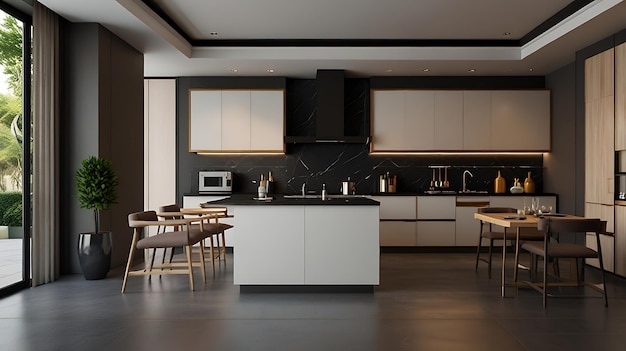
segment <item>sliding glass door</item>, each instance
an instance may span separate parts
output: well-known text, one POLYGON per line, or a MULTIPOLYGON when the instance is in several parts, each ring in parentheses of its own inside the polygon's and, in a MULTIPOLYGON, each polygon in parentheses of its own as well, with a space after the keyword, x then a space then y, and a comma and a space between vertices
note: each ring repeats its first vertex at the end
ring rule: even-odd
POLYGON ((30 281, 30 193, 31 167, 30 140, 31 120, 30 116, 31 46, 31 22, 28 16, 20 13, 2 2, 0 6, 0 296, 28 286, 30 281))

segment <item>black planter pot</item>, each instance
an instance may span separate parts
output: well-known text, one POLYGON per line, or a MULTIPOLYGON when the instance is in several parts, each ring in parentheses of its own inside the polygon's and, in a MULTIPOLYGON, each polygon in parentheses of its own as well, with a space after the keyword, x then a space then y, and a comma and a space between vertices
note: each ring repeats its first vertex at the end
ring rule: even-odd
POLYGON ((110 269, 111 262, 112 240, 112 232, 100 232, 97 234, 90 232, 88 233, 80 233, 78 244, 78 256, 83 275, 88 280, 96 280, 105 278, 110 269))

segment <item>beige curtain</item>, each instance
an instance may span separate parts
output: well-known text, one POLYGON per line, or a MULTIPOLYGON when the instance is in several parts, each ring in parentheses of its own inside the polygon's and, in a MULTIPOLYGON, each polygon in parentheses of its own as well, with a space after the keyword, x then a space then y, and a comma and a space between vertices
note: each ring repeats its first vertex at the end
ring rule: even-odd
POLYGON ((33 225, 32 234, 32 285, 36 286, 56 280, 59 276, 59 166, 59 78, 59 19, 57 15, 35 0, 33 14, 33 123, 33 194, 32 221, 33 225))

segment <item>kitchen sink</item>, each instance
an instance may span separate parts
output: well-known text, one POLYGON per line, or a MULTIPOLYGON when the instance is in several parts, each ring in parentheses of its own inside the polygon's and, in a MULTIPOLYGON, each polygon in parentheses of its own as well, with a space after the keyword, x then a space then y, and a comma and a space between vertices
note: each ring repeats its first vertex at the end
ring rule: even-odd
MULTIPOLYGON (((321 194, 308 194, 304 195, 300 194, 295 194, 293 195, 284 195, 285 200, 286 199, 321 199, 321 194)), ((366 195, 352 195, 334 194, 330 194, 326 196, 329 199, 340 199, 355 198, 359 198, 366 197, 366 195)))
POLYGON ((457 192, 453 190, 428 190, 424 192, 427 194, 457 194, 457 192))
POLYGON ((313 194, 308 194, 304 195, 300 194, 295 194, 293 195, 284 195, 284 198, 287 199, 312 199, 321 198, 321 195, 313 194))

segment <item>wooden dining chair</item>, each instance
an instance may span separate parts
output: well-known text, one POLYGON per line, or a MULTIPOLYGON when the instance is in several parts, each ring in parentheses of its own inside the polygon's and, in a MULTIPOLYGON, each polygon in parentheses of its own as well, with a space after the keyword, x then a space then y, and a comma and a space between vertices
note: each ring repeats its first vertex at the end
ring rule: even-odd
MULTIPOLYGON (((191 219, 175 219, 159 220, 156 211, 146 211, 128 214, 128 219, 129 227, 133 228, 133 236, 125 272, 122 289, 123 294, 126 288, 128 277, 137 275, 172 274, 187 274, 189 278, 191 292, 194 288, 193 265, 191 253, 193 245, 197 244, 205 238, 206 233, 203 229, 204 223, 209 217, 202 217, 191 219), (134 257, 136 250, 146 249, 169 248, 175 247, 184 247, 186 255, 186 262, 180 265, 174 264, 164 265, 169 269, 163 270, 155 270, 151 267, 148 269, 143 268, 132 270, 134 257), (144 227, 155 226, 160 227, 165 226, 172 227, 172 230, 162 232, 156 235, 143 237, 144 227), (201 230, 191 230, 194 224, 198 225, 201 230)), ((201 267, 203 275, 206 276, 204 262, 204 256, 202 253, 201 258, 201 267)))
POLYGON ((605 308, 609 305, 605 285, 605 275, 599 234, 606 232, 606 222, 599 219, 575 218, 560 218, 546 217, 538 219, 538 229, 544 233, 544 239, 539 242, 525 242, 519 247, 543 259, 543 271, 542 282, 525 282, 541 293, 543 298, 543 308, 547 307, 548 287, 578 287, 587 286, 603 294, 605 308), (578 271, 578 260, 586 258, 597 258, 599 262, 601 275, 601 286, 580 280, 581 275, 578 271), (570 258, 575 260, 572 273, 574 277, 567 279, 559 275, 553 275, 554 281, 548 282, 547 264, 552 259, 560 259, 563 258, 570 258), (562 241, 564 235, 573 235, 581 232, 594 234, 597 242, 597 249, 595 250, 584 245, 562 241), (557 242, 553 238, 558 234, 561 240, 557 242))
MULTIPOLYGON (((232 225, 225 223, 219 222, 219 212, 211 213, 202 213, 201 210, 198 214, 186 216, 192 218, 199 216, 204 216, 210 218, 207 222, 203 224, 204 239, 199 244, 196 251, 200 250, 199 254, 204 255, 208 254, 208 258, 205 255, 204 259, 209 259, 211 263, 212 274, 215 278, 215 261, 221 259, 225 259, 225 231, 233 227, 232 225), (221 238, 221 246, 220 243, 220 236, 221 238)), ((185 218, 185 214, 181 211, 181 207, 176 204, 172 204, 159 207, 158 214, 165 219, 174 219, 185 218)), ((191 228, 192 232, 200 230, 199 225, 193 225, 191 228)), ((173 248, 170 252, 169 260, 172 262, 173 254, 173 248)))
MULTIPOLYGON (((487 262, 488 268, 488 277, 491 278, 493 249, 494 243, 497 240, 505 240, 515 242, 517 241, 517 234, 516 230, 494 230, 492 224, 480 221, 480 229, 476 254, 475 271, 478 270, 479 261, 487 262), (489 240, 488 258, 481 257, 481 250, 483 239, 489 240), (488 228, 485 230, 485 225, 488 228)), ((543 240, 544 235, 535 228, 520 228, 520 241, 538 241, 543 240)), ((477 209, 477 213, 507 213, 516 214, 517 210, 513 208, 501 207, 483 207, 477 209)))

